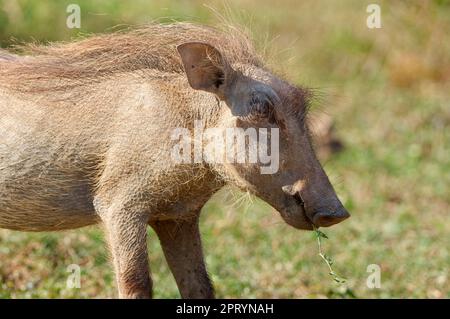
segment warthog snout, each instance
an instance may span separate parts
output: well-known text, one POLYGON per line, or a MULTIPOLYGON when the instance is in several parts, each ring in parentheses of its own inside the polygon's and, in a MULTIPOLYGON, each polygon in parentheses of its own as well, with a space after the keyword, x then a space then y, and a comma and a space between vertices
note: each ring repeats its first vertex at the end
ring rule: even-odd
POLYGON ((341 205, 334 209, 327 209, 316 212, 313 216, 312 221, 315 226, 322 227, 326 227, 331 226, 335 224, 337 224, 346 219, 351 216, 350 215, 345 208, 341 205))
POLYGON ((327 197, 325 196, 319 199, 312 200, 311 197, 308 201, 308 194, 302 187, 303 183, 300 182, 295 185, 287 185, 282 187, 283 192, 293 198, 298 208, 299 214, 298 212, 299 218, 304 219, 305 217, 312 224, 317 227, 328 227, 337 224, 351 216, 337 197, 334 191, 327 197), (319 208, 314 208, 316 203, 321 203, 319 208))

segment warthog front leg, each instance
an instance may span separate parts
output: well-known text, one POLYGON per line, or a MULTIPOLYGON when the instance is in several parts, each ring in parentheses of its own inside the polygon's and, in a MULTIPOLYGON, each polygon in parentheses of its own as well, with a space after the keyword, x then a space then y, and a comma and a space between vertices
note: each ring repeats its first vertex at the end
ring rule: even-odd
POLYGON ((150 276, 147 248, 146 235, 147 237, 148 216, 145 216, 113 208, 109 208, 105 213, 101 214, 102 219, 106 228, 107 238, 111 250, 119 293, 119 298, 151 298, 152 294, 152 282, 150 276))
POLYGON ((181 294, 182 298, 214 298, 214 291, 210 280, 207 273, 204 261, 198 222, 198 217, 187 220, 161 221, 151 223, 151 225, 156 232, 161 243, 166 259, 173 274, 181 294))

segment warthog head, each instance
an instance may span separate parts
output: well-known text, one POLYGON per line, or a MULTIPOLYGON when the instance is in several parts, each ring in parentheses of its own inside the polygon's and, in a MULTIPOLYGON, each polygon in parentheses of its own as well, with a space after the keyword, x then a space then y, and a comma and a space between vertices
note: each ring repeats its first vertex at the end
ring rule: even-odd
MULTIPOLYGON (((251 65, 231 65, 223 54, 211 45, 198 42, 181 44, 178 48, 190 86, 196 90, 202 90, 216 95, 222 102, 221 123, 233 123, 233 127, 265 129, 269 132, 273 129, 278 129, 276 134, 268 134, 267 145, 278 145, 277 149, 271 149, 272 154, 278 151, 278 164, 276 170, 269 173, 261 173, 261 163, 235 163, 222 165, 223 174, 227 175, 240 186, 251 191, 274 207, 288 224, 300 229, 312 229, 314 225, 318 227, 335 225, 350 216, 338 198, 328 178, 316 157, 312 146, 306 119, 307 106, 310 94, 307 90, 296 87, 280 79, 264 69, 251 65)), ((259 145, 264 141, 259 141, 259 145)))

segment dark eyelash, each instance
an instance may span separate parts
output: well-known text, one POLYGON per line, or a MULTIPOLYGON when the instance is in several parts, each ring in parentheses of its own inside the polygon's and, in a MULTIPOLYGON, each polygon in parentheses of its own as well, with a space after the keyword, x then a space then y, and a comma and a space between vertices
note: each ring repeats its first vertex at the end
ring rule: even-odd
POLYGON ((273 107, 273 103, 270 98, 266 95, 261 96, 260 94, 253 94, 250 100, 250 104, 252 108, 255 108, 256 112, 261 114, 270 115, 272 112, 273 107))

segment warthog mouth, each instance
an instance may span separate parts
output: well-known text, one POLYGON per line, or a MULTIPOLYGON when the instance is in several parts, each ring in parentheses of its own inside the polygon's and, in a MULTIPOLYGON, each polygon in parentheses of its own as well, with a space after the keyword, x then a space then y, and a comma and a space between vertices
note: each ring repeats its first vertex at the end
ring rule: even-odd
POLYGON ((340 205, 334 210, 320 210, 315 212, 310 216, 306 212, 305 205, 304 201, 299 193, 297 193, 293 196, 298 206, 302 207, 302 212, 306 220, 311 224, 313 228, 318 227, 328 227, 337 224, 346 219, 350 217, 350 215, 342 205, 340 205))
POLYGON ((303 230, 312 230, 314 229, 314 225, 312 221, 308 216, 306 212, 303 202, 302 204, 298 203, 300 204, 295 206, 295 211, 291 210, 294 208, 288 208, 284 210, 281 214, 282 218, 284 219, 286 223, 294 227, 295 228, 303 230))
POLYGON ((305 230, 312 230, 315 228, 315 224, 313 222, 306 213, 305 204, 299 193, 297 193, 293 196, 297 204, 301 209, 301 213, 307 223, 305 230))
POLYGON ((301 206, 301 214, 302 214, 304 218, 307 223, 305 228, 303 229, 309 230, 313 230, 317 227, 311 219, 306 212, 305 206, 303 201, 302 201, 300 197, 301 202, 299 205, 300 208, 301 206))
POLYGON ((335 209, 320 209, 310 214, 307 213, 304 202, 299 194, 293 195, 296 203, 295 208, 291 207, 287 209, 285 209, 283 214, 281 214, 284 220, 290 225, 298 229, 309 230, 314 230, 314 228, 324 227, 328 227, 337 224, 350 217, 349 213, 345 209, 343 206, 340 206, 335 209))

